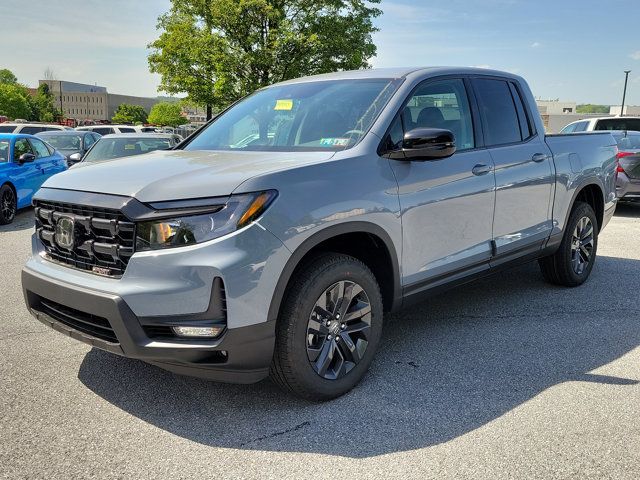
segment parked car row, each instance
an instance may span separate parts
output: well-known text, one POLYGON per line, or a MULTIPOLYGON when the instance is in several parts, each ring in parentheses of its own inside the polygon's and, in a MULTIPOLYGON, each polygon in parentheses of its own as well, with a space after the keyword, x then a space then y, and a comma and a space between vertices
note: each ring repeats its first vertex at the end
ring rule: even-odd
POLYGON ((607 130, 612 131, 617 130, 640 131, 640 117, 622 116, 624 117, 603 117, 579 120, 568 124, 559 133, 575 133, 595 131, 603 131, 607 130))

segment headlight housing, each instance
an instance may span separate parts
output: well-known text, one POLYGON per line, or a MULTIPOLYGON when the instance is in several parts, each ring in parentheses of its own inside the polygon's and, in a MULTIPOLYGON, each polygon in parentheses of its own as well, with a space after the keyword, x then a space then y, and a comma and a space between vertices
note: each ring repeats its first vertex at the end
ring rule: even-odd
POLYGON ((138 223, 136 229, 136 251, 144 251, 186 246, 204 242, 229 234, 250 224, 262 215, 277 196, 277 192, 273 190, 260 192, 234 195, 223 199, 201 199, 171 202, 162 202, 150 205, 156 209, 156 218, 151 220, 138 223))

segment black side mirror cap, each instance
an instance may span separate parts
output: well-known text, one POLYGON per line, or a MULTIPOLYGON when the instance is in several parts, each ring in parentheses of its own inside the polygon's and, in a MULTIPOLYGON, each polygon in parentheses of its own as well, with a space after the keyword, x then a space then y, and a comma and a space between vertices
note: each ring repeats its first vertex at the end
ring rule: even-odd
POLYGON ((34 154, 30 153, 25 153, 21 155, 18 160, 20 164, 32 162, 36 159, 36 156, 34 154))
POLYGON ((388 152, 386 156, 393 159, 412 161, 418 161, 439 160, 452 156, 456 151, 454 134, 450 130, 431 128, 416 128, 405 133, 400 149, 388 152))

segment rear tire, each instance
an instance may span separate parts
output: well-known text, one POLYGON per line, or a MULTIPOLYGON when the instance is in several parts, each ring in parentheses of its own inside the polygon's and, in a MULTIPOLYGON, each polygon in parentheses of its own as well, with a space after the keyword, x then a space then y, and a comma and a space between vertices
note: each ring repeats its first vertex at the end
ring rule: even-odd
POLYGON ((585 282, 589 276, 595 262, 598 242, 598 222, 594 210, 589 204, 582 202, 576 202, 568 220, 561 244, 557 251, 551 255, 538 260, 543 276, 548 283, 569 287, 576 287, 585 282))
POLYGON ((290 282, 277 325, 275 350, 270 372, 272 380, 284 390, 299 397, 315 401, 323 401, 341 396, 359 383, 371 364, 382 333, 383 313, 382 297, 375 277, 366 265, 357 259, 344 254, 326 253, 315 258, 301 268, 290 282))
POLYGON ((17 200, 15 194, 13 190, 10 186, 5 184, 0 189, 0 225, 10 224, 14 219, 16 214, 17 208, 17 200))

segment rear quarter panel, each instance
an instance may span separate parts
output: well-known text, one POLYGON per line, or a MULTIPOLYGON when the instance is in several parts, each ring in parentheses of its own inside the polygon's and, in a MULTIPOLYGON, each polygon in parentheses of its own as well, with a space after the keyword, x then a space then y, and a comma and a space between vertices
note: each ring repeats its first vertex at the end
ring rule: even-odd
POLYGON ((553 154, 556 172, 555 196, 553 206, 553 228, 552 235, 562 233, 575 198, 581 189, 586 186, 592 184, 599 186, 603 193, 605 212, 615 207, 616 200, 615 185, 615 176, 617 147, 615 140, 609 132, 594 132, 592 133, 560 134, 547 136, 546 141, 553 154))

